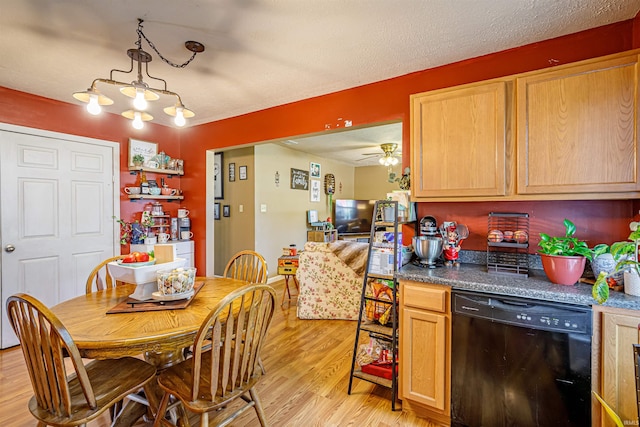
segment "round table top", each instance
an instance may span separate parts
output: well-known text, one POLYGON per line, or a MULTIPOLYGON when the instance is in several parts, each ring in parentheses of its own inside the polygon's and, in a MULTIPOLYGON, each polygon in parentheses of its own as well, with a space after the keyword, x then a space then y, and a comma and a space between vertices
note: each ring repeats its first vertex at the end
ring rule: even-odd
POLYGON ((126 284, 80 296, 55 305, 51 309, 67 328, 83 357, 92 358, 103 358, 129 356, 134 356, 147 352, 160 353, 180 349, 193 343, 193 339, 206 315, 230 292, 247 284, 237 279, 200 277, 195 280, 206 282, 188 306, 182 309, 107 314, 107 311, 128 297, 135 289, 136 285, 126 284))

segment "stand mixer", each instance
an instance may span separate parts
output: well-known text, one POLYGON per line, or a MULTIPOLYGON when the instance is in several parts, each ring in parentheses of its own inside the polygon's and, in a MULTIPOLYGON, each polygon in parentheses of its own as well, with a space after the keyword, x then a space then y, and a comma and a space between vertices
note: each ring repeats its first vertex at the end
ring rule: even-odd
POLYGON ((430 268, 435 268, 438 259, 442 253, 443 247, 443 239, 438 233, 437 220, 432 216, 424 216, 420 222, 420 229, 421 235, 413 237, 413 245, 415 252, 419 259, 419 265, 430 268))

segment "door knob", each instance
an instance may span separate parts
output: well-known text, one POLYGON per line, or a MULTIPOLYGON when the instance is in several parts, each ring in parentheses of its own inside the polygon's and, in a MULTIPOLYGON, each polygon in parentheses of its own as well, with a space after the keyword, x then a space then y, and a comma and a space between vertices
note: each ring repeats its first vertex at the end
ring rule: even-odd
POLYGON ((5 251, 10 253, 11 252, 15 251, 15 246, 14 246, 10 244, 9 244, 5 246, 5 251))

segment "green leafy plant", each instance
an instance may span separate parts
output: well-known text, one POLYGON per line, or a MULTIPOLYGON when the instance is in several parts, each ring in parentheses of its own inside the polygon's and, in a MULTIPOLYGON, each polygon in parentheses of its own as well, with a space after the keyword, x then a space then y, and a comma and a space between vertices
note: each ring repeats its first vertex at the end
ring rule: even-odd
POLYGON ((561 236, 552 237, 545 233, 540 233, 541 240, 538 244, 540 248, 539 253, 548 255, 565 256, 583 256, 592 261, 593 254, 592 250, 588 247, 587 243, 574 237, 576 231, 576 227, 569 219, 564 219, 565 235, 561 236))
MULTIPOLYGON (((597 303, 602 304, 608 300, 610 291, 607 279, 609 275, 620 271, 633 269, 640 275, 640 263, 637 259, 638 245, 640 242, 640 230, 637 223, 631 223, 630 227, 632 231, 628 237, 629 242, 617 242, 611 245, 610 251, 617 262, 613 272, 609 273, 605 271, 600 272, 592 288, 592 296, 597 303)), ((598 247, 602 245, 597 245, 594 249, 595 254, 603 249, 598 247)))
POLYGON ((135 154, 132 159, 133 162, 136 163, 143 163, 145 159, 143 155, 139 154, 135 154))
POLYGON ((624 241, 619 242, 614 242, 612 245, 602 244, 595 245, 592 251, 594 257, 608 253, 610 253, 613 257, 616 262, 620 261, 629 256, 634 254, 635 246, 634 242, 624 241))

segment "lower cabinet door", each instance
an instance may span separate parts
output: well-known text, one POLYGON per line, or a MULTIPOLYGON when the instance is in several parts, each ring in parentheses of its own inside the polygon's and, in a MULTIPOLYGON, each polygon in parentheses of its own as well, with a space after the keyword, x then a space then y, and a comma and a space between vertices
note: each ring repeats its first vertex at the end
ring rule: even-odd
POLYGON ((401 395, 403 399, 408 399, 441 411, 448 410, 449 404, 447 400, 447 383, 449 377, 447 367, 447 341, 448 319, 445 315, 415 309, 403 308, 402 340, 401 357, 404 364, 402 368, 401 395))
MULTIPOLYGON (((635 372, 633 344, 638 342, 638 335, 640 320, 640 316, 636 316, 611 312, 604 312, 602 318, 602 359, 602 379, 601 394, 605 401, 615 410, 622 420, 630 421, 635 424, 638 419, 636 396, 635 372)), ((602 419, 605 426, 615 426, 605 414, 602 419)))

